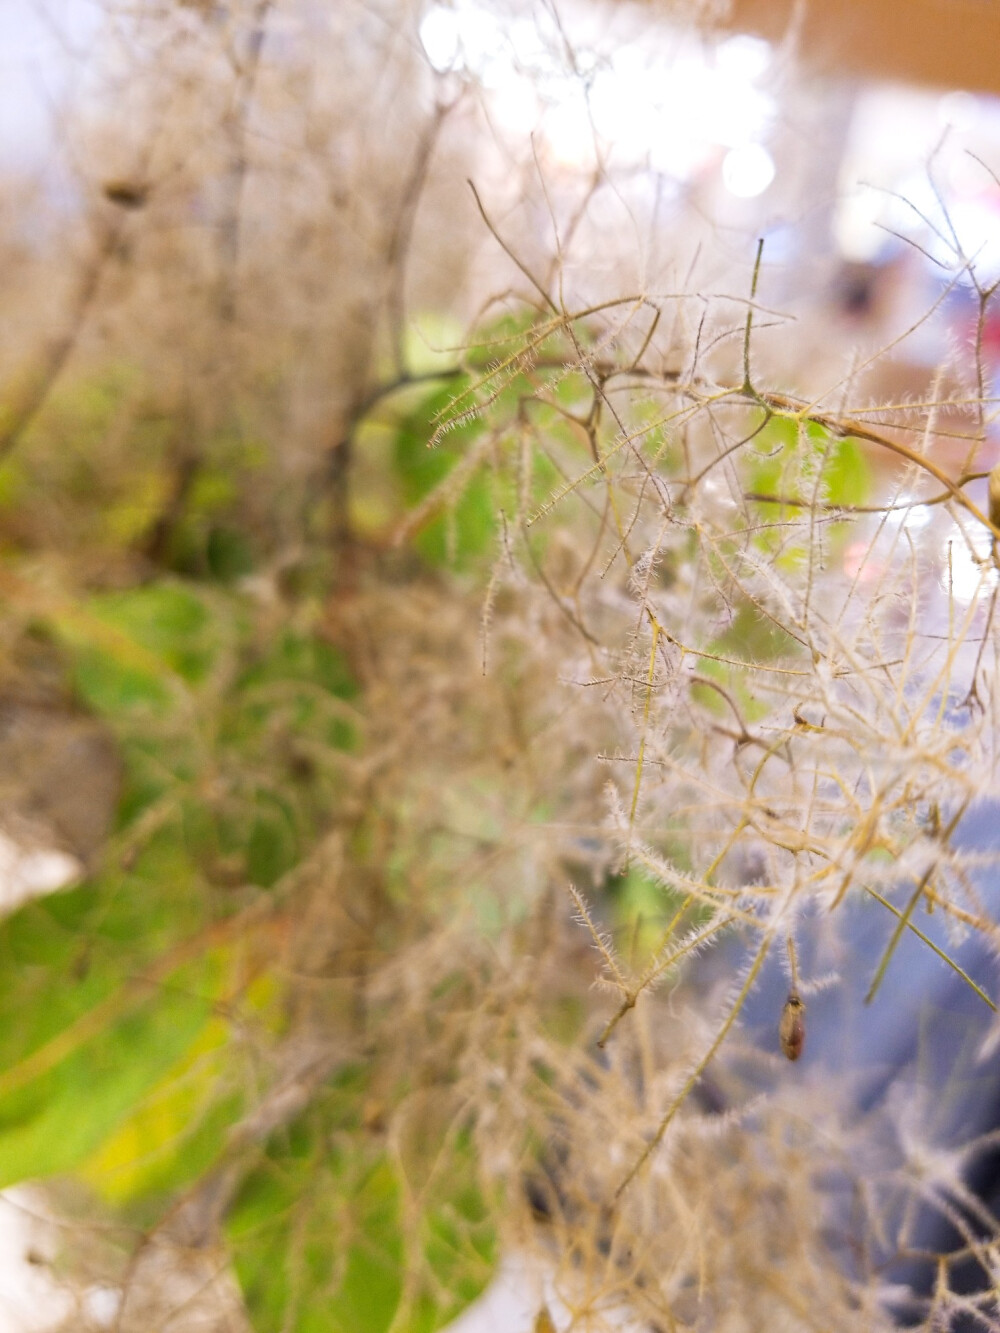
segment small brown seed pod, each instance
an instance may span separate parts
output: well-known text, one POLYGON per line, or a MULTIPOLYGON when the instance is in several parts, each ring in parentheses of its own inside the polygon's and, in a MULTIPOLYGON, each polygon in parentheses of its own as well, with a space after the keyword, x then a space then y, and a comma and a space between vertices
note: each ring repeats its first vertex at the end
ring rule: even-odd
POLYGON ((116 179, 105 182, 102 187, 102 192, 108 201, 120 207, 131 210, 141 209, 147 201, 149 193, 149 187, 143 183, 121 179, 116 179))
POLYGON ((990 470, 988 481, 988 516, 991 523, 996 527, 1000 528, 1000 462, 990 470))
POLYGON ((805 1035, 805 1005, 796 990, 792 990, 789 994, 782 1011, 779 1026, 779 1036, 781 1048, 785 1056, 792 1061, 798 1060, 803 1051, 805 1035))

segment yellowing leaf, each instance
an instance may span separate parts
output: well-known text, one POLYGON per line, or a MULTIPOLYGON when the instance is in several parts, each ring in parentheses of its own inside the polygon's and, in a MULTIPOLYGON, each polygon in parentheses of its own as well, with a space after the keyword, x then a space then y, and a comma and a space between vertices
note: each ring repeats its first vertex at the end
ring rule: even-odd
MULTIPOLYGON (((210 1018, 188 1051, 80 1169, 80 1174, 112 1202, 123 1201, 159 1184, 164 1166, 183 1147, 217 1101, 217 1092, 225 1063, 224 1049, 228 1038, 227 1026, 220 1018, 210 1018)), ((193 1175, 201 1163, 190 1166, 193 1175)))

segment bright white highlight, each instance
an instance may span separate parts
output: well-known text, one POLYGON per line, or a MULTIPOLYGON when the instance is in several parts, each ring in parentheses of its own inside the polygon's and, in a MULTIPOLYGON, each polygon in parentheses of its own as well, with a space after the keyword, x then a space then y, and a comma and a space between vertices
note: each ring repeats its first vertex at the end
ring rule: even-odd
POLYGON ((967 91, 957 90, 941 96, 937 109, 938 122, 943 127, 950 127, 960 132, 968 132, 974 128, 980 118, 978 105, 976 97, 967 91))
POLYGON ((420 40, 432 65, 438 72, 443 73, 453 68, 459 58, 461 27, 459 16, 455 11, 441 7, 434 7, 424 16, 419 29, 420 40))
POLYGON ((610 154, 616 166, 644 168, 685 181, 716 164, 720 148, 733 150, 726 184, 732 193, 748 198, 763 192, 774 176, 774 162, 762 146, 776 114, 776 99, 756 85, 769 69, 772 48, 761 39, 736 35, 709 48, 664 26, 660 43, 646 26, 641 40, 609 40, 602 51, 577 50, 575 68, 569 67, 563 38, 542 10, 532 19, 497 14, 486 0, 454 0, 454 5, 434 5, 420 25, 420 39, 431 65, 439 72, 473 75, 487 93, 492 117, 514 135, 535 130, 550 154, 563 165, 591 167, 597 154, 610 154))
POLYGON ((77 859, 57 849, 25 849, 5 834, 0 833, 0 916, 5 915, 28 901, 68 886, 80 878, 83 868, 77 859))
POLYGON ((775 165, 771 156, 765 148, 758 144, 750 143, 730 150, 723 163, 722 172, 724 185, 729 192, 739 198, 753 198, 763 194, 773 181, 775 174, 775 165))
POLYGON ((974 557, 966 541, 961 537, 951 536, 943 542, 940 578, 943 588, 950 591, 957 602, 967 604, 991 589, 997 581, 997 570, 988 560, 990 541, 985 535, 974 557))

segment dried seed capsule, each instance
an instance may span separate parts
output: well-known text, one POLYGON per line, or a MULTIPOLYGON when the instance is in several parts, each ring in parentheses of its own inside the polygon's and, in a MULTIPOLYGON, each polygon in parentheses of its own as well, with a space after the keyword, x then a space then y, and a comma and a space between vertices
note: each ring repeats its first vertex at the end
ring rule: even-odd
POLYGON ((110 202, 126 209, 134 210, 142 208, 147 200, 149 192, 148 186, 139 182, 121 179, 106 181, 102 188, 105 198, 110 202))
POLYGON ((793 990, 789 994, 782 1011, 779 1027, 779 1038, 782 1051, 789 1060, 794 1061, 800 1057, 804 1046, 805 1032, 805 1006, 797 992, 793 990))
POLYGON ((990 470, 988 481, 988 516, 992 524, 996 527, 1000 527, 1000 462, 990 470))

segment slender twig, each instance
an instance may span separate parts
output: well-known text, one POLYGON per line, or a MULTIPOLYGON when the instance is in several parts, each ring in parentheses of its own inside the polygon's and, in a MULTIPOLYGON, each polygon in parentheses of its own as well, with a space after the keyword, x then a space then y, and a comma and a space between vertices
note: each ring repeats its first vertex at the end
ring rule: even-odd
POLYGON ((0 418, 0 460, 6 457, 17 445, 45 404, 82 334, 108 265, 118 251, 126 224, 124 216, 118 213, 114 218, 102 224, 95 252, 85 267, 70 305, 70 311, 64 331, 53 340, 42 354, 38 364, 28 378, 28 387, 11 407, 7 407, 0 418))
MULTIPOLYGON (((964 980, 992 1011, 998 1012, 997 1006, 980 986, 961 968, 959 964, 917 927, 911 920, 906 920, 905 925, 911 931, 964 980)), ((902 912, 867 883, 863 887, 868 894, 899 918, 905 916, 902 912)))
POLYGON ((541 283, 532 273, 523 261, 501 236, 487 214, 474 182, 470 178, 467 183, 472 191, 478 210, 483 220, 493 237, 519 270, 527 279, 539 294, 544 302, 554 313, 558 314, 558 308, 552 298, 541 283))
POLYGON ((231 150, 224 209, 219 232, 222 261, 219 311, 223 321, 232 323, 237 315, 238 282, 243 202, 249 162, 246 145, 249 120, 252 113, 256 84, 266 32, 267 19, 273 0, 257 0, 250 27, 245 58, 239 62, 233 110, 229 122, 231 150))
POLYGON ((667 1129, 690 1092, 704 1072, 735 1022, 767 956, 771 941, 769 934, 764 939, 735 1000, 706 1053, 698 1062, 663 1116, 652 1138, 616 1189, 614 1195, 615 1199, 619 1198, 633 1181, 646 1162, 659 1145, 667 1129))

